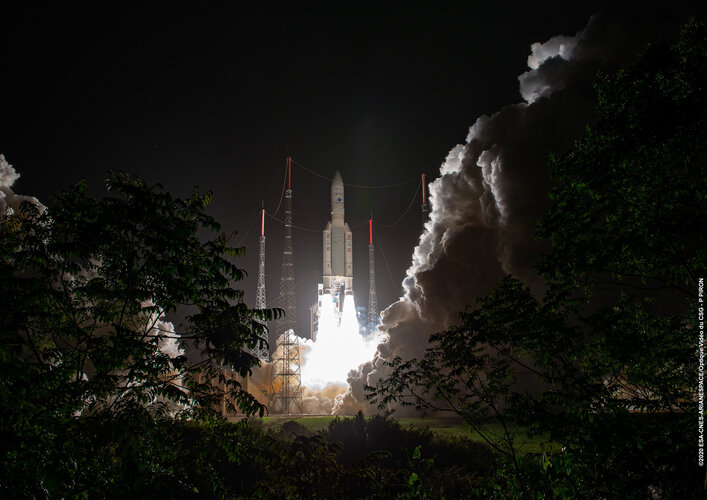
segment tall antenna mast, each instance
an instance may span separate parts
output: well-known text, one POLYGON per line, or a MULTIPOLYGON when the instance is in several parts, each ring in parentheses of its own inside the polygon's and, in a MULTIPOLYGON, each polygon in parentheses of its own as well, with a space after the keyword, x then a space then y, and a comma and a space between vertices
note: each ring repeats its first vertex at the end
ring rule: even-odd
POLYGON ((276 323, 277 327, 276 331, 278 336, 290 329, 297 331, 297 319, 295 277, 293 258, 292 231, 292 222, 293 218, 292 207, 293 192, 292 188, 291 165, 291 157, 287 157, 287 188, 285 192, 285 224, 282 265, 280 287, 280 294, 279 305, 284 310, 285 316, 276 323))
POLYGON ((372 237, 372 213, 369 221, 369 285, 368 308, 368 323, 367 328, 369 334, 374 332, 378 323, 378 316, 375 278, 374 247, 372 237))
POLYGON ((425 173, 422 173, 422 203, 421 207, 422 215, 422 220, 423 226, 427 222, 429 214, 429 205, 427 202, 426 191, 427 185, 426 187, 426 182, 425 173))
POLYGON ((284 414, 303 413, 301 378, 301 357, 298 337, 293 334, 297 328, 295 279, 293 259, 292 234, 292 200, 291 157, 287 157, 287 188, 285 192, 285 229, 281 278, 280 287, 280 304, 285 313, 285 318, 277 322, 277 336, 276 349, 273 355, 273 377, 272 384, 274 392, 271 404, 275 412, 284 414))
MULTIPOLYGON (((266 309, 265 268, 265 245, 264 224, 265 210, 261 207, 261 234, 259 240, 258 278, 257 283, 255 309, 266 309)), ((269 361, 269 354, 267 345, 263 342, 259 342, 255 347, 250 350, 253 355, 265 361, 269 361)), ((262 337, 261 337, 262 340, 268 340, 262 337)))

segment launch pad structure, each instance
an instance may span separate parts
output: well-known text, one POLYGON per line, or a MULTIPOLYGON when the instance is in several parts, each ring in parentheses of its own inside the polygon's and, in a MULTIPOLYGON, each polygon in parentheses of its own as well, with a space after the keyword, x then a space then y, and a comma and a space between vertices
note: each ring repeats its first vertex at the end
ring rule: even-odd
MULTIPOLYGON (((256 309, 264 309, 267 307, 266 302, 265 274, 265 245, 266 241, 264 233, 264 224, 265 210, 261 208, 261 235, 259 239, 258 275, 255 306, 256 309)), ((267 362, 269 359, 269 349, 265 342, 260 342, 249 351, 258 358, 267 362)))
POLYGON ((303 413, 301 377, 301 355, 299 342, 294 333, 297 324, 296 311, 296 296, 292 238, 292 205, 291 158, 287 157, 287 189, 285 193, 285 227, 279 304, 284 311, 285 317, 275 323, 276 337, 276 346, 273 355, 273 368, 271 386, 273 390, 273 396, 271 403, 273 411, 284 414, 303 413))
POLYGON ((421 185, 422 187, 422 203, 421 207, 422 217, 422 222, 423 228, 429 217, 429 203, 427 202, 426 189, 426 178, 425 173, 422 173, 421 185))
POLYGON ((372 235, 372 217, 369 221, 369 288, 367 316, 367 333, 370 334, 376 330, 378 321, 378 311, 375 278, 375 252, 372 235))
POLYGON ((278 338, 277 346, 272 358, 273 368, 273 377, 272 386, 275 391, 271 401, 271 408, 273 413, 286 414, 303 414, 303 407, 301 377, 301 355, 299 342, 292 329, 288 329, 278 338))
POLYGON ((297 330, 297 324, 296 295, 294 266, 293 259, 292 230, 293 213, 292 205, 291 158, 287 157, 287 187, 285 196, 284 238, 282 264, 280 283, 280 294, 277 305, 283 309, 285 313, 285 317, 276 323, 276 339, 288 330, 297 330))
MULTIPOLYGON (((292 159, 288 156, 284 190, 284 221, 270 215, 284 225, 284 235, 280 295, 274 302, 285 312, 285 317, 272 323, 269 336, 272 355, 268 357, 268 349, 261 346, 251 352, 262 360, 271 364, 270 381, 270 408, 273 413, 286 414, 303 414, 303 392, 301 370, 302 346, 295 332, 297 327, 296 294, 292 238, 293 218, 293 195, 291 173, 292 159)), ((319 329, 343 329, 356 322, 353 292, 353 241, 351 228, 345 220, 344 185, 341 174, 337 171, 331 181, 331 217, 322 232, 322 282, 318 284, 317 301, 310 309, 311 319, 310 339, 315 343, 319 329)), ((369 218, 369 287, 367 313, 354 332, 361 328, 369 335, 377 331, 379 317, 375 278, 375 248, 373 242, 373 220, 369 218)), ((259 246, 258 279, 256 298, 256 308, 265 308, 265 260, 264 209, 259 246)), ((424 172, 422 178, 422 207, 423 223, 427 220, 429 208, 426 197, 424 172)))

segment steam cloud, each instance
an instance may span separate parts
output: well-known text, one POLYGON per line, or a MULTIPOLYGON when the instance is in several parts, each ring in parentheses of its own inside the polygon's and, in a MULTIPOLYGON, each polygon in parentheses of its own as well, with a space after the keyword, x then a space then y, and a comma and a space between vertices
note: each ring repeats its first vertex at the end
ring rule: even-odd
POLYGON ((440 169, 440 175, 429 187, 431 211, 403 284, 405 296, 382 312, 382 331, 389 337, 379 345, 373 360, 360 366, 349 374, 347 392, 337 399, 334 412, 348 415, 358 409, 372 414, 377 410, 366 403, 364 385, 373 385, 388 373, 384 362, 399 356, 405 359, 422 356, 430 335, 455 323, 464 307, 490 291, 505 274, 511 273, 523 280, 538 294, 544 285, 533 268, 543 244, 534 239, 535 224, 549 207, 548 192, 549 185, 548 154, 566 150, 592 120, 595 100, 592 84, 599 69, 609 71, 634 60, 645 44, 645 37, 617 17, 593 16, 583 30, 572 37, 556 36, 545 42, 532 44, 528 64, 529 70, 518 77, 523 102, 505 107, 491 116, 481 116, 470 128, 465 144, 453 147, 440 169))
POLYGON ((11 188, 20 175, 6 160, 4 155, 0 154, 0 216, 11 213, 18 212, 23 201, 27 201, 36 205, 42 211, 46 208, 35 197, 18 195, 11 188))
MULTIPOLYGON (((47 209, 36 197, 16 194, 12 188, 14 184, 20 176, 13 166, 7 162, 3 154, 0 154, 0 216, 9 215, 20 212, 22 202, 26 201, 36 205, 41 212, 47 209)), ((164 335, 159 342, 159 350, 173 359, 185 353, 179 345, 173 324, 158 318, 156 314, 152 314, 147 324, 152 325, 149 332, 150 336, 164 335)), ((98 275, 97 270, 93 267, 86 269, 81 269, 77 275, 85 279, 90 279, 98 275)), ((145 309, 154 305, 150 300, 142 303, 145 309)), ((63 279, 72 280, 75 276, 65 273, 63 279)))

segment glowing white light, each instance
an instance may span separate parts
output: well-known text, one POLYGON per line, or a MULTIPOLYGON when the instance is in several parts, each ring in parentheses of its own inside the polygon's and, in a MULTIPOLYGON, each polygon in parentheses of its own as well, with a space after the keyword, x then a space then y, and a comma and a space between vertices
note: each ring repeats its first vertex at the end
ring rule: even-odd
POLYGON ((319 390, 332 385, 347 385, 347 376, 349 371, 356 368, 361 364, 372 359, 379 341, 379 333, 364 337, 360 335, 358 322, 356 317, 354 297, 350 295, 344 299, 344 308, 338 321, 337 304, 327 296, 322 300, 319 322, 319 328, 316 341, 306 340, 302 342, 305 346, 301 371, 303 385, 309 389, 319 390))

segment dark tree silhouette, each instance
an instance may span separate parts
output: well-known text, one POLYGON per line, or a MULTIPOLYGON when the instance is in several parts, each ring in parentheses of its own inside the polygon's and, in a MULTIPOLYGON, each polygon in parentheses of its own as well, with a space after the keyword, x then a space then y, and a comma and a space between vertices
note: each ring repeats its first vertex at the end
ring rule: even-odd
POLYGON ((494 447, 509 458, 510 469, 500 472, 497 485, 511 496, 533 495, 540 491, 551 496, 645 496, 649 490, 687 499, 702 491, 697 458, 696 422, 698 280, 707 270, 706 190, 707 186, 707 31, 703 23, 689 22, 676 45, 650 47, 636 65, 612 75, 600 75, 597 84, 599 120, 567 153, 551 159, 554 186, 550 194, 555 204, 539 223, 538 236, 552 242, 552 252, 543 258, 538 268, 548 282, 546 296, 540 301, 521 282, 509 276, 493 292, 462 313, 460 325, 430 337, 431 346, 421 360, 394 359, 392 375, 369 390, 382 409, 392 403, 414 405, 420 410, 451 411, 460 415, 494 447), (545 432, 565 450, 551 460, 534 461, 518 456, 516 442, 527 428, 528 433, 545 432), (486 426, 490 417, 501 423, 501 432, 494 436, 486 426))
POLYGON ((109 195, 100 201, 88 197, 83 183, 57 196, 51 209, 40 213, 36 206, 26 203, 19 213, 4 214, 0 221, 0 405, 0 484, 7 495, 43 496, 42 491, 77 497, 86 483, 102 484, 101 475, 108 475, 109 464, 101 464, 75 439, 94 439, 83 431, 92 429, 96 447, 121 445, 122 451, 134 449, 133 459, 145 470, 158 463, 144 431, 161 418, 210 418, 223 400, 249 414, 265 410, 229 373, 245 376, 258 361, 242 347, 255 345, 265 328, 260 320, 273 319, 279 311, 248 309, 234 285, 244 274, 230 260, 246 250, 230 246, 231 236, 219 232, 218 223, 204 212, 212 194, 201 195, 196 188, 189 199, 181 200, 128 174, 112 173, 107 183, 109 195), (168 313, 191 313, 174 329, 165 321, 168 313))

